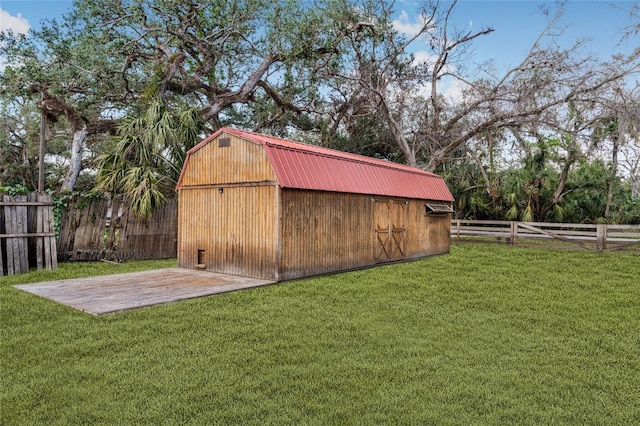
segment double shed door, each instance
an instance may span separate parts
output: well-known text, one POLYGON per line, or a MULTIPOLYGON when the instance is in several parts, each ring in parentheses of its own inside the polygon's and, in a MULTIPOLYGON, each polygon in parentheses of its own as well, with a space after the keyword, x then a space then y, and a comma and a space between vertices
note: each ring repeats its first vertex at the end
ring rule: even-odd
POLYGON ((408 216, 408 201, 374 199, 374 208, 375 240, 374 245, 376 262, 385 262, 406 259, 406 254, 407 222, 408 216))

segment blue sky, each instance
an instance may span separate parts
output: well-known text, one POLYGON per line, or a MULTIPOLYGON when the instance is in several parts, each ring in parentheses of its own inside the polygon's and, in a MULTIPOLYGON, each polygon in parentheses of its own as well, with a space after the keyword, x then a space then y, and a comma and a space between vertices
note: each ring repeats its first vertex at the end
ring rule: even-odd
MULTIPOLYGON (((493 27, 495 32, 476 40, 474 62, 483 62, 493 58, 500 66, 516 65, 522 59, 537 36, 545 26, 546 18, 537 12, 540 5, 554 6, 552 1, 493 0, 461 0, 453 14, 458 27, 470 27, 477 30, 486 27, 493 27)), ((590 51, 599 54, 604 60, 616 52, 628 52, 638 44, 638 39, 619 44, 622 28, 631 24, 629 12, 636 0, 600 1, 568 0, 563 21, 567 28, 561 40, 563 44, 570 44, 580 38, 589 38, 593 40, 585 47, 590 51)), ((41 19, 52 18, 61 19, 63 14, 72 8, 72 0, 0 0, 0 24, 2 28, 10 26, 24 29, 30 27, 38 28, 41 19)), ((418 10, 423 1, 407 0, 396 0, 398 28, 416 23, 419 18, 418 10)), ((419 50, 420 46, 416 44, 415 49, 419 50)))

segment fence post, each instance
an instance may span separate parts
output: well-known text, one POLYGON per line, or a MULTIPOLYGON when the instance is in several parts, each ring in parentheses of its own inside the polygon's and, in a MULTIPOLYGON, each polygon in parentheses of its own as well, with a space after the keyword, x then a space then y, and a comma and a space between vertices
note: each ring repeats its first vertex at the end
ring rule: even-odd
POLYGON ((596 227, 596 243, 597 249, 598 251, 602 251, 606 250, 607 236, 607 225, 605 224, 597 224, 596 227))
POLYGON ((460 242, 460 220, 458 219, 456 219, 456 224, 457 240, 457 244, 461 243, 460 242))
POLYGON ((518 227, 517 222, 513 221, 511 221, 510 226, 510 242, 512 246, 518 245, 517 244, 517 231, 518 227))

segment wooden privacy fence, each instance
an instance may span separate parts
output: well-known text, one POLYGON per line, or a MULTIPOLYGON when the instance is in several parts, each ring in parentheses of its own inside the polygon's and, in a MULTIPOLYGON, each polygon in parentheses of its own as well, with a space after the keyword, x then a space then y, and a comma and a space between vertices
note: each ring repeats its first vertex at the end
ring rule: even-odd
POLYGON ((503 243, 513 245, 543 247, 550 248, 577 248, 598 251, 608 251, 625 250, 640 251, 640 225, 577 224, 503 221, 464 220, 454 219, 451 226, 451 235, 453 240, 459 243, 464 242, 503 243))
POLYGON ((117 197, 88 200, 79 199, 72 202, 62 215, 58 245, 59 256, 63 260, 77 261, 82 260, 109 260, 113 261, 170 258, 177 256, 177 199, 171 199, 163 206, 156 209, 150 217, 141 217, 131 210, 123 197, 117 197))
POLYGON ((29 272, 30 266, 36 266, 39 272, 44 268, 51 270, 57 268, 57 259, 53 211, 53 204, 49 195, 42 193, 33 193, 23 196, 17 196, 3 195, 0 199, 0 275, 15 275, 29 272))

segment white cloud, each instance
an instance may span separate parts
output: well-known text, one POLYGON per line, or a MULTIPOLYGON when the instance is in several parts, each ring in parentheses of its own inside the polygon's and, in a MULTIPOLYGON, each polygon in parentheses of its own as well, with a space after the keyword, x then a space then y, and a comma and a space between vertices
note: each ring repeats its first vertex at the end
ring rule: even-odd
MULTIPOLYGON (((7 31, 11 31, 16 34, 27 34, 30 28, 29 22, 19 13, 15 16, 10 15, 8 12, 0 8, 0 32, 7 31)), ((7 65, 7 61, 5 57, 0 56, 0 72, 4 72, 7 65)))
POLYGON ((402 10, 398 19, 392 21, 392 25, 394 29, 400 33, 410 35, 415 35, 419 33, 423 28, 426 21, 426 17, 422 14, 417 16, 416 22, 411 22, 408 14, 406 11, 402 10))
POLYGON ((443 96, 448 99, 454 104, 459 103, 463 98, 463 90, 466 88, 467 84, 462 81, 457 79, 453 79, 450 84, 448 88, 443 92, 443 96))
POLYGON ((421 63, 431 64, 435 63, 436 57, 438 56, 428 53, 430 52, 424 51, 418 51, 414 52, 414 64, 423 64, 421 63))
MULTIPOLYGON (((438 81, 436 91, 442 96, 454 105, 462 101, 463 97, 463 92, 467 85, 463 81, 449 77, 447 77, 438 81)), ((428 99, 431 95, 431 86, 429 82, 423 82, 425 83, 415 86, 411 91, 411 95, 424 99, 428 99)))
POLYGON ((10 30, 14 32, 14 33, 27 34, 30 28, 28 20, 24 19, 19 12, 16 17, 11 15, 6 11, 0 8, 0 31, 5 31, 10 30))
MULTIPOLYGON (((434 66, 437 60, 437 55, 431 53, 427 51, 422 50, 413 52, 414 58, 413 65, 418 65, 425 64, 430 67, 434 66)), ((441 72, 448 73, 454 73, 457 69, 455 65, 445 64, 445 65, 441 72)))
MULTIPOLYGON (((448 99, 455 104, 462 100, 462 95, 465 85, 462 81, 448 76, 443 76, 437 83, 437 89, 438 93, 448 99)), ((429 71, 432 71, 437 59, 437 55, 432 54, 427 51, 422 50, 414 52, 414 60, 413 65, 420 65, 424 64, 428 67, 429 71)), ((425 99, 431 97, 431 84, 429 80, 425 80, 423 83, 415 86, 412 91, 413 94, 425 99)), ((455 73, 456 69, 454 65, 446 64, 442 72, 447 73, 455 73)))

